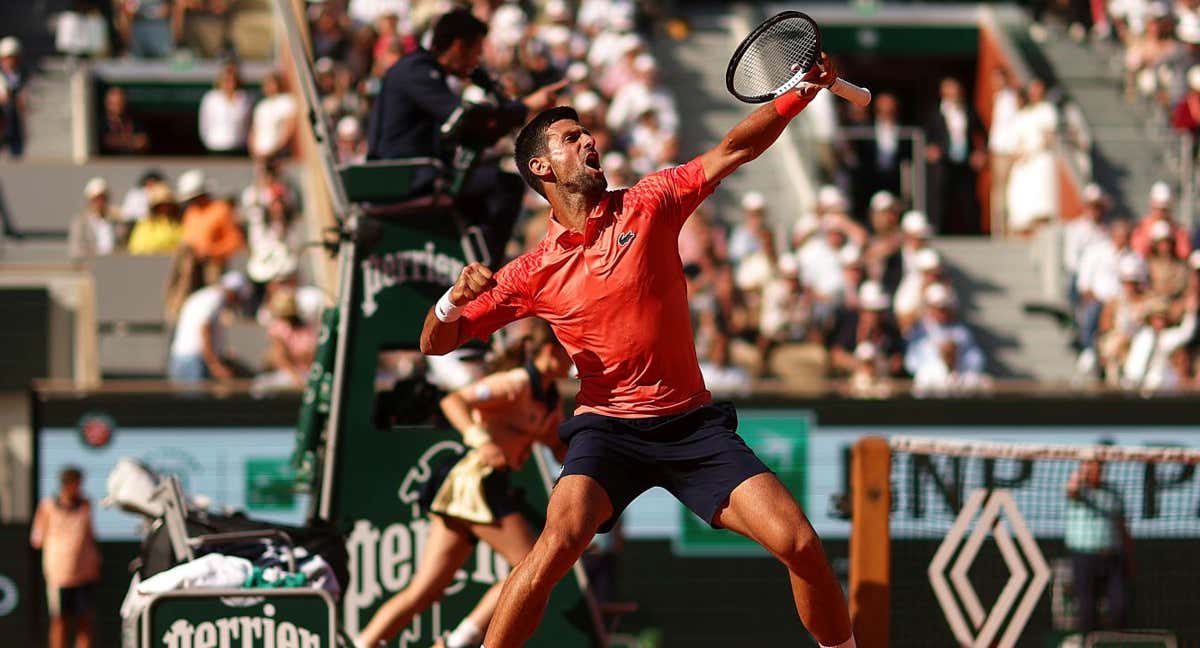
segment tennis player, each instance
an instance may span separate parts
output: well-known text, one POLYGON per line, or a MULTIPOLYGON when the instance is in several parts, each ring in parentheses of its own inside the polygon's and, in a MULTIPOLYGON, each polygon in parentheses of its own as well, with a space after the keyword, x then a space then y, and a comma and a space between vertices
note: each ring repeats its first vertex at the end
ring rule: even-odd
MULTIPOLYGON (((382 605, 355 642, 356 648, 373 648, 395 637, 415 617, 438 600, 473 551, 474 543, 481 539, 511 564, 518 564, 534 546, 534 536, 521 510, 524 504, 510 484, 510 471, 518 469, 529 459, 535 440, 547 444, 561 460, 566 447, 555 432, 564 418, 555 382, 567 376, 572 362, 545 323, 537 323, 519 346, 511 369, 497 372, 442 399, 442 411, 470 448, 462 457, 434 467, 433 474, 420 493, 420 505, 430 516, 430 529, 418 567, 410 585, 382 605)), ((495 584, 455 630, 437 642, 436 648, 477 648, 499 601, 501 583, 495 584)))
POLYGON ((797 611, 803 623, 822 646, 854 647, 846 602, 817 535, 791 494, 736 434, 736 413, 730 404, 714 404, 702 380, 695 351, 677 239, 682 224, 723 178, 764 152, 820 90, 837 79, 836 69, 824 56, 798 88, 757 109, 726 135, 719 145, 686 164, 651 174, 626 190, 609 191, 594 140, 570 107, 556 107, 540 113, 521 130, 516 143, 517 165, 528 185, 547 198, 552 208, 547 233, 536 248, 491 274, 484 266, 472 263, 426 316, 420 347, 425 354, 445 354, 471 338, 486 339, 497 327, 533 315, 548 321, 574 361, 581 381, 575 416, 559 427, 559 437, 568 444, 564 468, 549 502, 546 525, 530 554, 509 575, 484 643, 487 648, 512 648, 525 642, 537 628, 552 588, 580 556, 597 531, 607 531, 630 502, 649 487, 662 486, 712 526, 732 530, 761 544, 788 567, 797 611))

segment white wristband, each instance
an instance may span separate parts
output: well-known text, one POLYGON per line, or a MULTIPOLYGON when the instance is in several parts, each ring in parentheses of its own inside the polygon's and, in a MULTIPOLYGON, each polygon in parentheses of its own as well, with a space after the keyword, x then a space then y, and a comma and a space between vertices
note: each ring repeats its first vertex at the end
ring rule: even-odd
POLYGON ((462 307, 454 305, 451 299, 452 286, 438 301, 435 307, 435 315, 442 323, 450 323, 459 319, 462 311, 462 307))

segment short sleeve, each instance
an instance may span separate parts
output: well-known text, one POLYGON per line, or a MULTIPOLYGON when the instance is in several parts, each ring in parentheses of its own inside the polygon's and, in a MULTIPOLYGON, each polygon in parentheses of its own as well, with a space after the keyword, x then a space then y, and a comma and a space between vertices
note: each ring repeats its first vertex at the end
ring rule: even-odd
POLYGON ((654 218, 667 220, 678 230, 699 205, 713 192, 719 183, 708 183, 700 158, 696 158, 686 164, 661 170, 645 177, 628 190, 627 196, 635 199, 639 203, 655 209, 654 218))
POLYGON ((527 274, 528 260, 527 256, 522 256, 505 265, 494 275, 495 285, 490 289, 482 294, 464 308, 461 319, 462 330, 467 338, 476 338, 486 341, 493 332, 505 325, 533 314, 527 285, 527 274))

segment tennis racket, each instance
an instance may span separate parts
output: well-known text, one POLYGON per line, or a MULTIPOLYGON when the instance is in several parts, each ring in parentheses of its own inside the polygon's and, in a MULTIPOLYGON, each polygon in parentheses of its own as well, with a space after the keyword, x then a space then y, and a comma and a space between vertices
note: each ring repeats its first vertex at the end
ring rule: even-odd
MULTIPOLYGON (((819 59, 821 54, 821 35, 816 22, 806 14, 795 11, 785 11, 768 19, 751 32, 739 45, 732 56, 727 71, 727 89, 738 99, 747 103, 765 103, 796 87, 819 59)), ((838 78, 828 89, 832 92, 858 106, 867 106, 871 100, 871 91, 838 78)))

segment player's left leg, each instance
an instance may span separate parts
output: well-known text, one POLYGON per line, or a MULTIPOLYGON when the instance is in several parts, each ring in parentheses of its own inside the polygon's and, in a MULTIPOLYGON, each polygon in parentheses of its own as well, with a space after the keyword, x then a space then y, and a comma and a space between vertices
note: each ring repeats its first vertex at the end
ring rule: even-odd
POLYGON ((854 645, 850 641, 852 632, 847 606, 841 587, 828 563, 819 538, 793 497, 772 473, 760 473, 744 481, 733 490, 726 504, 718 509, 712 521, 714 525, 729 529, 756 541, 770 552, 788 568, 797 611, 806 628, 824 646, 854 645))

